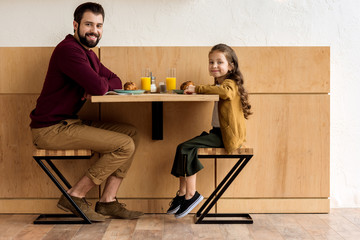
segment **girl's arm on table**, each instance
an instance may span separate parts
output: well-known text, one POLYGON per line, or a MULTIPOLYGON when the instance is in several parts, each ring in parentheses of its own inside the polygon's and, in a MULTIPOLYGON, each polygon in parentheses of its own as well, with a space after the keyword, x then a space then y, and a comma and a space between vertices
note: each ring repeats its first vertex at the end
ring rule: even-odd
POLYGON ((234 80, 226 79, 220 86, 210 85, 199 85, 195 87, 195 92, 197 93, 210 94, 218 94, 221 99, 226 100, 230 100, 234 98, 238 93, 238 89, 236 84, 234 80))

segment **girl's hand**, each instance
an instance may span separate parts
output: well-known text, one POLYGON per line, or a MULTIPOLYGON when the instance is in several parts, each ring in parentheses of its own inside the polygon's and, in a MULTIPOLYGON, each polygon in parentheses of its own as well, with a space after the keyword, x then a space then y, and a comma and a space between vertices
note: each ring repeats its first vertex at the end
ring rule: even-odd
POLYGON ((90 100, 92 95, 89 94, 85 92, 83 97, 81 99, 82 101, 86 100, 90 100))
POLYGON ((191 94, 195 93, 195 86, 194 85, 190 85, 184 90, 184 94, 191 94))

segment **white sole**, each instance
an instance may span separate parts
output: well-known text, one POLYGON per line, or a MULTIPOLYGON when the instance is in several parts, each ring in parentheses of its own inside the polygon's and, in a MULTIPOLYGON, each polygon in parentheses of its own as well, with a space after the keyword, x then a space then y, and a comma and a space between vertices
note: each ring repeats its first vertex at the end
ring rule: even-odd
POLYGON ((179 206, 172 210, 167 212, 167 214, 175 214, 180 208, 180 204, 179 206))
POLYGON ((185 216, 190 212, 203 200, 203 196, 201 194, 198 199, 189 206, 187 210, 180 214, 176 215, 175 214, 175 218, 181 218, 185 216))

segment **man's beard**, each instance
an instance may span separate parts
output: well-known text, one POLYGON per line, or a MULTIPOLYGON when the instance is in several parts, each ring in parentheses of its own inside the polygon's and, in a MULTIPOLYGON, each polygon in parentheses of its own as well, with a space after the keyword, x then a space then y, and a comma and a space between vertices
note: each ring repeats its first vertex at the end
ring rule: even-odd
POLYGON ((98 34, 90 33, 85 33, 85 35, 83 36, 80 35, 80 24, 78 27, 78 34, 80 42, 87 47, 92 48, 96 46, 100 40, 100 38, 98 34), (98 38, 97 39, 95 42, 89 42, 86 38, 86 36, 90 36, 92 35, 98 38))

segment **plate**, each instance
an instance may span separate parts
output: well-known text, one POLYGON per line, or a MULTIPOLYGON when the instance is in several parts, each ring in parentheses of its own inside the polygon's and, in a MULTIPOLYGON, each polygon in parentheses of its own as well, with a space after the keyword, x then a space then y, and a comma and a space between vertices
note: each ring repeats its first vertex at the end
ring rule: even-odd
POLYGON ((118 89, 114 89, 114 91, 118 93, 133 94, 141 94, 145 92, 145 90, 140 90, 142 89, 138 90, 128 90, 118 89))
POLYGON ((184 90, 179 90, 175 89, 174 91, 173 89, 173 92, 179 94, 183 94, 184 92, 184 90))

